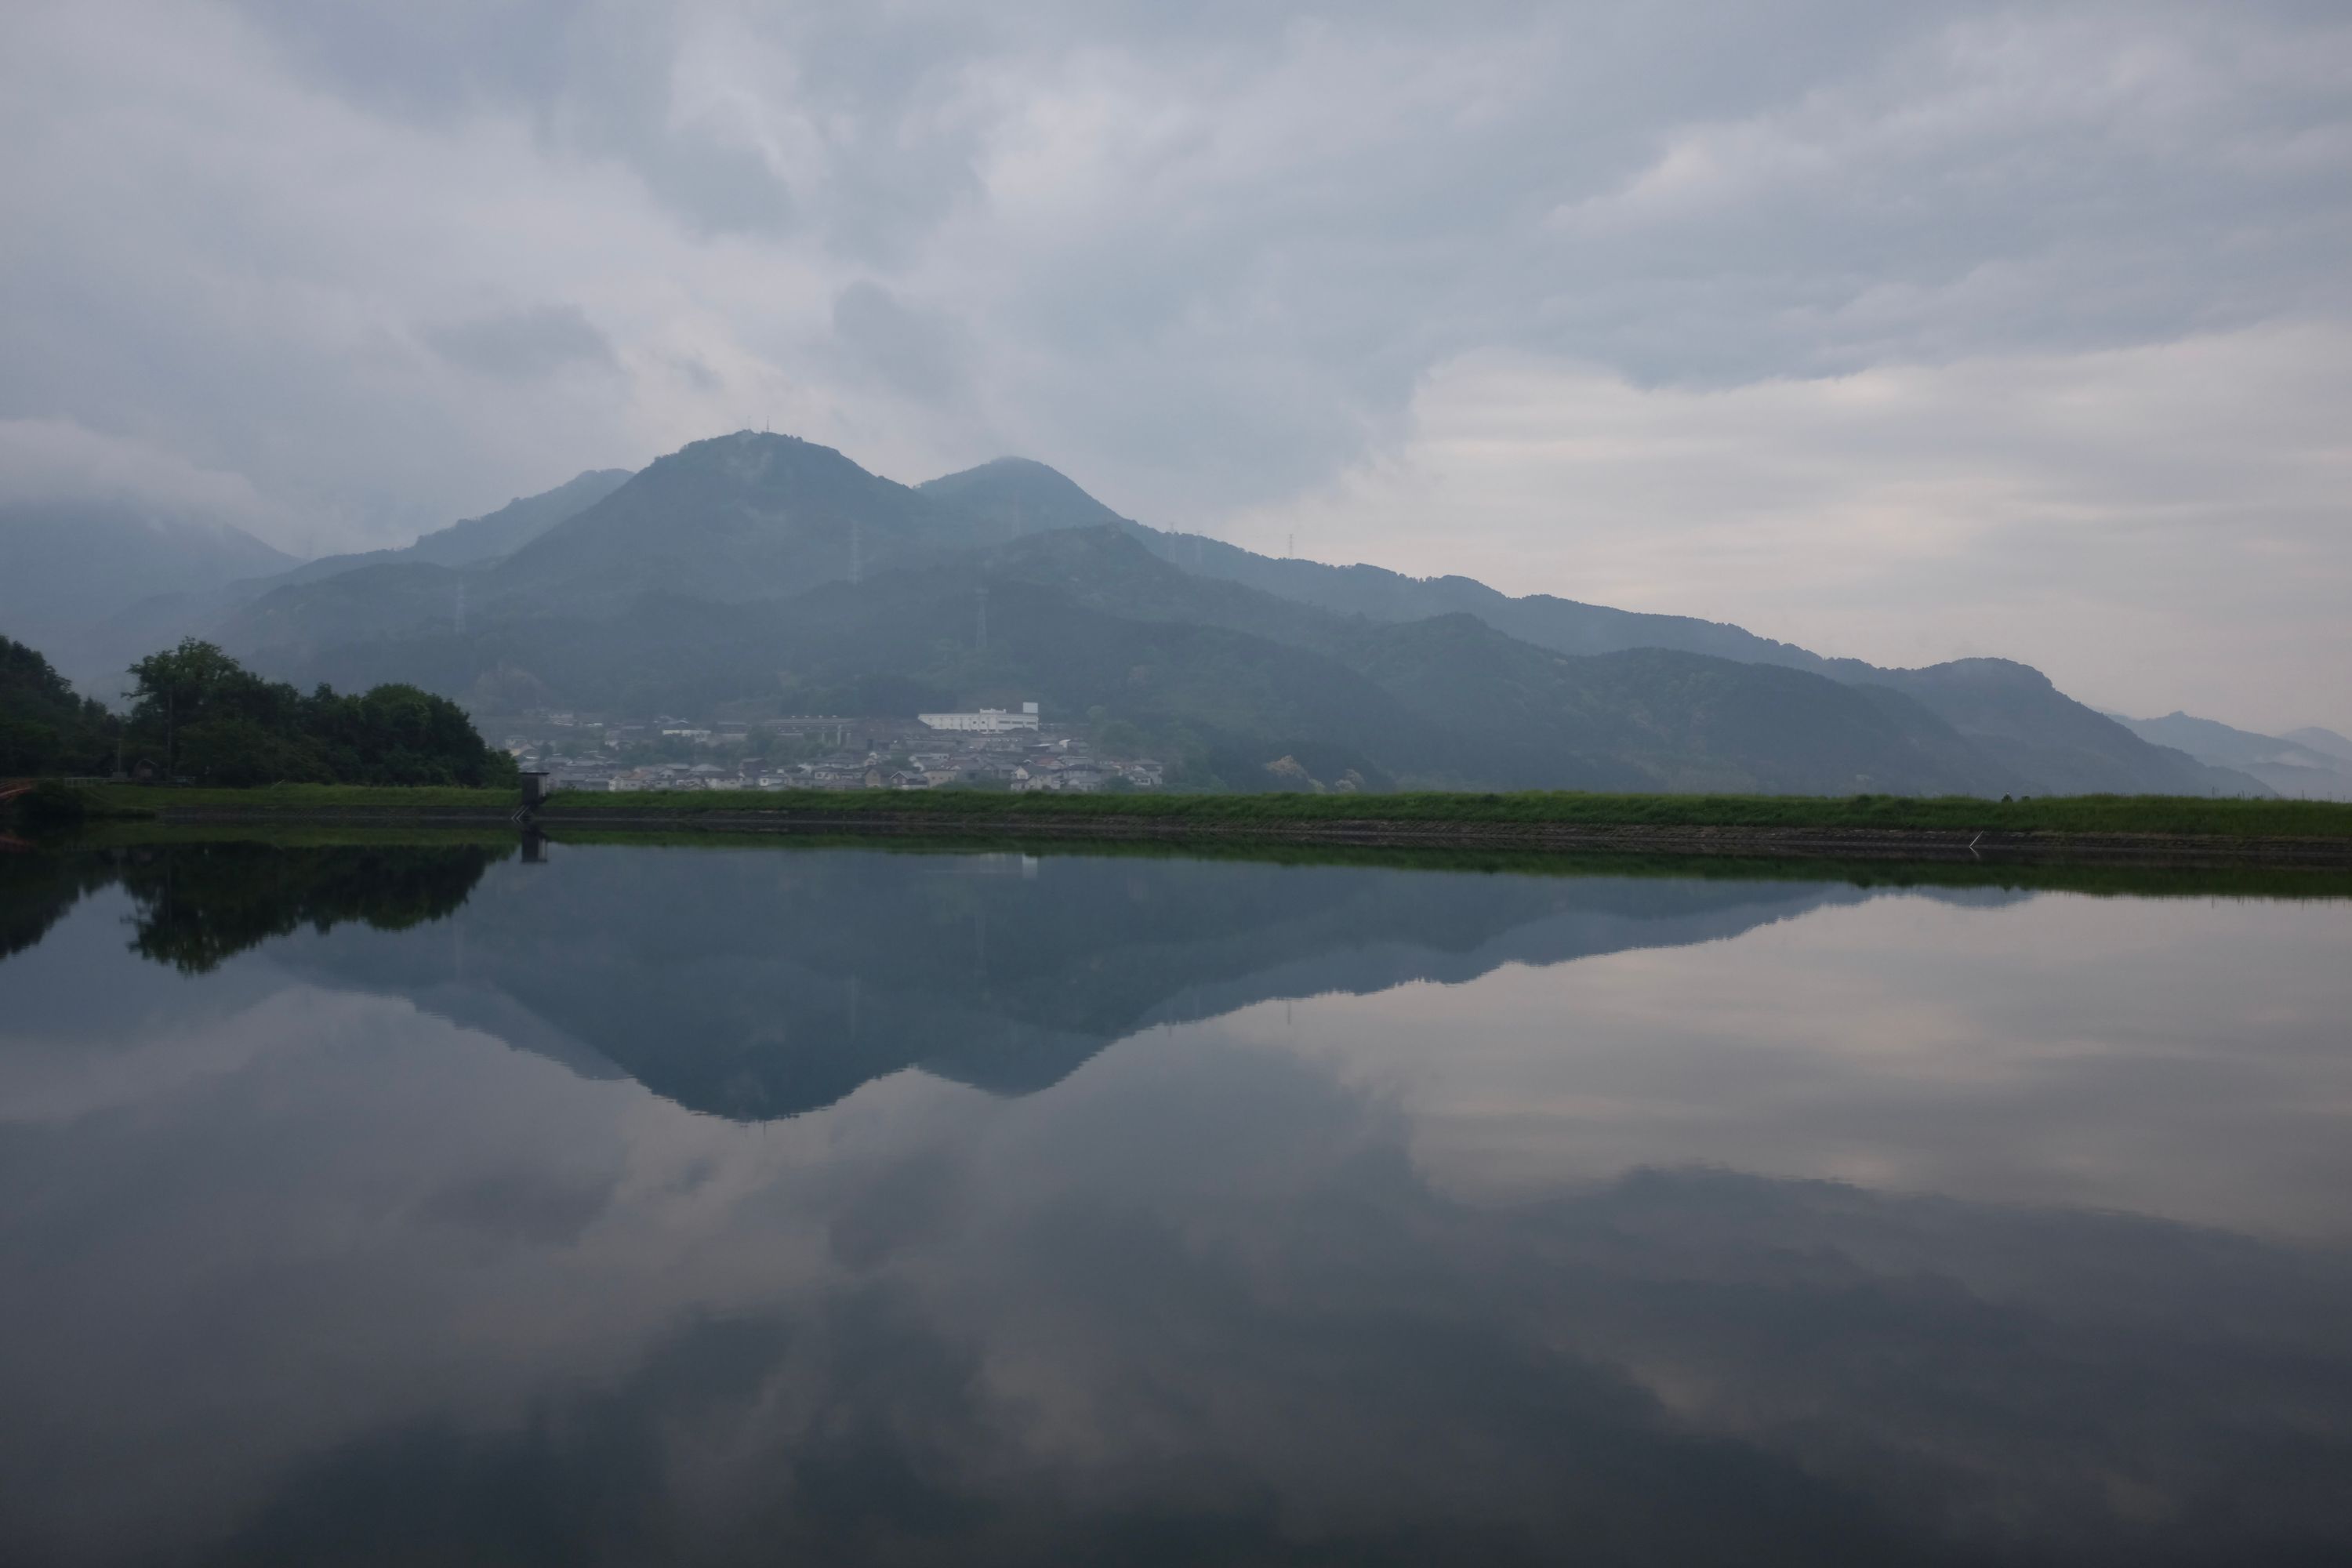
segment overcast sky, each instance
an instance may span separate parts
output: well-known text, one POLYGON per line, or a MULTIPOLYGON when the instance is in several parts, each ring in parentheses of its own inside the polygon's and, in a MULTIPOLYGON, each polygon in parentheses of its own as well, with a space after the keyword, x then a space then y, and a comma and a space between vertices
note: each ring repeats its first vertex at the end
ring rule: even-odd
POLYGON ((12 1, 0 8, 0 485, 184 496, 300 553, 394 542, 596 467, 636 466, 694 437, 761 424, 813 438, 909 481, 1008 452, 1050 461, 1129 516, 1297 552, 1735 622, 1822 650, 1906 665, 1994 651, 2029 660, 2099 705, 2352 731, 2352 9, 2334 0, 1998 5, 1875 0, 1296 7, 1275 4, 607 5, 542 0, 12 1))

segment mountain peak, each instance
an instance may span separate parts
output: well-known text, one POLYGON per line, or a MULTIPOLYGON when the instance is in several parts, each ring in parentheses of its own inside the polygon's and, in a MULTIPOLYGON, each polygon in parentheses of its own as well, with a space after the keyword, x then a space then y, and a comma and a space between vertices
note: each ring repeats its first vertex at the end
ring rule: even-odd
POLYGON ((651 590, 720 602, 785 595, 881 567, 922 544, 940 524, 929 503, 904 486, 875 475, 836 449, 789 435, 745 429, 693 442, 654 462, 605 497, 514 552, 495 571, 494 591, 534 603, 619 603, 651 590))
POLYGON ((1068 478, 1046 464, 1024 458, 1003 457, 977 467, 929 480, 916 487, 924 496, 971 523, 978 543, 998 543, 1027 533, 1123 525, 1126 521, 1068 478))
POLYGON ((2040 690, 2055 689, 2045 673, 2030 665, 2005 658, 1977 656, 1958 658, 1902 673, 1916 679, 1935 680, 1948 684, 1969 683, 1982 687, 2007 685, 2040 690))
MULTIPOLYGON (((989 460, 971 469, 962 471, 964 475, 990 474, 1003 477, 1017 477, 1054 483, 1075 489, 1080 488, 1066 475, 1041 460, 1016 455, 1004 455, 989 460)), ((936 484, 953 480, 962 475, 950 475, 930 482, 936 484)))
POLYGON ((777 430, 736 430, 729 435, 714 435, 681 447, 665 458, 654 458, 654 467, 704 466, 732 471, 737 478, 782 464, 790 468, 852 468, 862 475, 866 468, 831 447, 824 447, 796 435, 784 435, 777 430))
POLYGON ((1021 478, 1040 479, 1076 489, 1079 488, 1063 473, 1040 460, 1017 455, 1003 455, 969 468, 922 482, 919 489, 949 488, 986 476, 993 479, 1021 478))

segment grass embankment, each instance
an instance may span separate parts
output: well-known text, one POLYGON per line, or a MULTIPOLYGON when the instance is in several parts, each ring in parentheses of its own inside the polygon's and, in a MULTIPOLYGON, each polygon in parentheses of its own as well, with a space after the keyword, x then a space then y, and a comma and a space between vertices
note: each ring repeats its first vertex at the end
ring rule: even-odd
MULTIPOLYGON (((1354 795, 1020 795, 950 789, 938 791, 558 793, 541 810, 546 824, 629 817, 684 819, 715 816, 830 822, 909 816, 1017 833, 1024 823, 1124 821, 1222 832, 1322 823, 1695 829, 2098 835, 2352 840, 2352 803, 2101 795, 1997 801, 1963 797, 1614 795, 1556 792, 1354 795)), ((513 791, 291 784, 253 789, 190 789, 106 784, 89 791, 95 814, 123 816, 219 813, 315 816, 348 813, 509 813, 519 804, 513 791)))
MULTIPOLYGON (((1865 888, 1959 888, 2153 898, 2352 900, 2352 868, 2248 865, 2191 868, 2067 861, 1847 859, 1827 855, 1786 858, 1438 847, 1302 843, 1265 836, 1183 839, 1115 838, 1072 840, 975 830, 908 837, 818 831, 787 834, 686 826, 657 829, 588 823, 555 825, 548 841, 556 846, 793 854, 844 849, 901 856, 956 856, 1011 852, 1055 858, 1229 861, 1287 866, 1571 878, 1706 879, 1737 882, 1844 882, 1865 888)), ((473 846, 511 852, 518 839, 511 825, 446 826, 325 822, 250 816, 233 821, 174 823, 148 818, 95 821, 61 844, 68 851, 131 851, 247 842, 289 851, 358 847, 386 849, 473 846)))
POLYGON ((196 788, 126 784, 101 784, 84 787, 93 816, 114 817, 151 816, 164 811, 231 811, 300 815, 356 810, 419 811, 452 810, 511 813, 520 801, 516 790, 433 786, 390 786, 291 784, 244 788, 196 788))
POLYGON ((1958 797, 1610 795, 1557 792, 1355 795, 1008 795, 977 791, 706 793, 557 794, 541 814, 551 823, 568 816, 761 815, 826 819, 891 816, 950 818, 1014 826, 1025 820, 1123 819, 1225 828, 1316 822, 1528 825, 1596 827, 1826 829, 2043 834, 2136 834, 2177 837, 2352 838, 2352 803, 2103 795, 1999 801, 1958 797))
POLYGON ((344 822, 287 818, 250 817, 231 821, 179 822, 152 818, 94 818, 61 840, 47 841, 73 849, 137 849, 178 846, 254 844, 282 849, 343 848, 356 847, 415 848, 475 846, 512 850, 520 837, 512 824, 502 822, 444 826, 404 819, 344 822))

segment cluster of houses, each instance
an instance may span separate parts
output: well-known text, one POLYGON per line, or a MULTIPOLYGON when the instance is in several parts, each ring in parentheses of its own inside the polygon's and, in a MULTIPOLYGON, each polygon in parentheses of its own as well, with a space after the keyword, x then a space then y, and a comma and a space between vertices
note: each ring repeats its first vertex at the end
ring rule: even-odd
POLYGON ((998 788, 1019 792, 1087 793, 1108 789, 1158 790, 1166 782, 1162 764, 1150 758, 1106 755, 1084 739, 1045 729, 1033 702, 1019 710, 923 715, 919 721, 826 717, 766 721, 756 727, 759 736, 790 736, 796 759, 743 754, 754 744, 751 724, 661 720, 646 725, 593 726, 568 713, 530 724, 538 734, 509 733, 505 747, 527 766, 544 772, 551 789, 603 791, 998 788), (646 760, 643 753, 657 740, 677 760, 646 760), (583 745, 591 728, 602 733, 601 742, 583 745))

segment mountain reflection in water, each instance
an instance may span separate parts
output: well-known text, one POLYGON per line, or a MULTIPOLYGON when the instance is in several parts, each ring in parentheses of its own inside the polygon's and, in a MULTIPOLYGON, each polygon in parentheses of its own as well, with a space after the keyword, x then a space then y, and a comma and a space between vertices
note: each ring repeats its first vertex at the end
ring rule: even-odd
POLYGON ((207 845, 0 860, 0 1557, 11 1562, 2318 1562, 2352 1552, 2352 906, 1654 877, 1549 877, 1162 858, 551 847, 544 865, 464 843, 420 848, 207 845))

